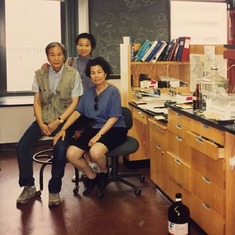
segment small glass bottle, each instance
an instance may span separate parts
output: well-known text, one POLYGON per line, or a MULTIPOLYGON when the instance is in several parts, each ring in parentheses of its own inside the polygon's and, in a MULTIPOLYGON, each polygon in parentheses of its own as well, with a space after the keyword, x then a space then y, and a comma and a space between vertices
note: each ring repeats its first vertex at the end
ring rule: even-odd
POLYGON ((182 203, 182 194, 180 193, 176 193, 176 200, 168 209, 168 234, 171 235, 186 235, 190 234, 190 211, 188 207, 182 203))
POLYGON ((193 110, 195 111, 200 109, 201 107, 200 108, 201 104, 201 96, 199 86, 199 84, 196 84, 196 88, 194 92, 193 93, 193 110))

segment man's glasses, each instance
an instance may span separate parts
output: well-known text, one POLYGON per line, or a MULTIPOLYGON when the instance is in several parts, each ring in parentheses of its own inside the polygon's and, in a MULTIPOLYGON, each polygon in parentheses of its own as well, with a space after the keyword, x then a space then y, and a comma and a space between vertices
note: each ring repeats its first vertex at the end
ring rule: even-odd
POLYGON ((94 105, 94 109, 97 110, 98 110, 98 96, 95 96, 94 99, 95 104, 94 105))

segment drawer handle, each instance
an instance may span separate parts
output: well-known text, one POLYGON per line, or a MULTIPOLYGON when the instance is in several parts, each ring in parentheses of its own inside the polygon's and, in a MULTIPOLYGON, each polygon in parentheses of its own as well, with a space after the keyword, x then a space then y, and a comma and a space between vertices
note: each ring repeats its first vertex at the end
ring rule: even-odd
POLYGON ((164 132, 160 126, 156 126, 157 129, 160 130, 161 134, 164 134, 164 132))
POLYGON ((204 181, 209 184, 211 183, 210 179, 208 179, 208 178, 204 176, 202 177, 203 181, 204 181))
POLYGON ((177 140, 182 142, 182 138, 180 136, 176 136, 176 138, 177 140))
POLYGON ((157 147, 160 151, 161 147, 160 145, 156 145, 156 149, 157 147))
POLYGON ((179 165, 181 164, 180 160, 176 159, 173 160, 179 165))
POLYGON ((197 136, 197 142, 200 142, 198 143, 203 144, 203 139, 200 135, 198 138, 197 136))
POLYGON ((204 208, 208 210, 209 211, 211 211, 211 209, 209 205, 207 205, 204 201, 202 204, 204 208))
POLYGON ((178 114, 177 112, 177 116, 180 117, 183 115, 179 113, 178 114))
POLYGON ((180 124, 176 124, 176 128, 181 129, 182 129, 182 126, 180 124))
POLYGON ((137 111, 137 113, 142 117, 140 118, 144 118, 144 114, 143 116, 141 111, 137 111))
POLYGON ((204 124, 203 123, 203 127, 206 129, 210 128, 209 127, 208 125, 204 124))

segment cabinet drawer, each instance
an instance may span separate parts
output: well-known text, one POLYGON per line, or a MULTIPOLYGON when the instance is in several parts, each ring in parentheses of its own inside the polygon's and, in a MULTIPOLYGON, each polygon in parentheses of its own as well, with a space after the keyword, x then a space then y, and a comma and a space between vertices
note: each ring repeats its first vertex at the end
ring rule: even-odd
POLYGON ((189 207, 190 208, 192 200, 191 201, 191 197, 192 193, 187 190, 183 187, 177 183, 170 177, 166 177, 166 184, 164 190, 164 191, 167 195, 168 196, 174 201, 175 201, 175 197, 176 193, 181 193, 182 195, 182 199, 183 203, 189 207))
POLYGON ((225 142, 225 132, 212 127, 202 123, 194 120, 190 118, 185 118, 185 125, 187 128, 187 129, 200 135, 217 143, 223 146, 224 146, 225 142))
POLYGON ((137 109, 133 108, 132 110, 132 114, 133 118, 138 120, 143 123, 147 125, 147 114, 146 114, 143 112, 137 109))
POLYGON ((166 126, 160 124, 156 122, 151 119, 148 119, 149 123, 149 127, 150 129, 149 134, 150 132, 150 140, 154 142, 154 143, 158 145, 163 149, 167 149, 168 141, 167 131, 168 131, 166 126))
POLYGON ((186 131, 185 134, 185 139, 187 144, 201 152, 205 154, 209 157, 216 160, 222 158, 224 158, 224 148, 221 146, 196 134, 192 132, 188 131, 186 131))
POLYGON ((199 226, 209 234, 212 235, 220 235, 224 234, 224 217, 218 213, 216 212, 211 208, 204 202, 196 197, 197 196, 192 196, 192 205, 190 209, 191 218, 196 221, 199 226))
POLYGON ((169 152, 167 152, 167 171, 168 175, 172 177, 175 181, 186 189, 190 192, 191 192, 191 167, 185 163, 181 160, 176 157, 169 152))
POLYGON ((182 137, 184 137, 184 129, 182 125, 182 124, 174 122, 170 120, 168 122, 168 130, 182 137))
POLYGON ((174 123, 182 124, 183 126, 185 116, 179 113, 172 110, 173 109, 168 109, 168 120, 171 121, 176 122, 174 123))
POLYGON ((216 184, 222 188, 224 189, 225 187, 225 160, 223 159, 215 160, 200 152, 195 149, 192 149, 192 168, 194 169, 202 175, 203 175, 210 179, 216 184))
POLYGON ((206 176, 200 174, 196 171, 192 169, 192 192, 214 210, 220 214, 224 216, 224 200, 225 202, 224 195, 224 190, 213 182, 211 179, 206 176))
POLYGON ((166 176, 166 159, 165 152, 161 149, 162 148, 154 143, 155 142, 150 141, 150 175, 153 182, 157 184, 160 188, 164 190, 165 186, 166 176))
POLYGON ((192 152, 191 154, 192 149, 190 146, 185 144, 186 141, 185 140, 182 136, 176 134, 169 131, 168 132, 168 151, 170 152, 175 156, 183 161, 188 164, 191 165, 191 160, 192 152))

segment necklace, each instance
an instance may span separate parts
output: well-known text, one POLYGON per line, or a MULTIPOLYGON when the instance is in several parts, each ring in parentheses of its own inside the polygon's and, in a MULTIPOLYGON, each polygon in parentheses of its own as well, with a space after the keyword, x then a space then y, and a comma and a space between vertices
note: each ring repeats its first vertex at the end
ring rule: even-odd
POLYGON ((109 85, 107 82, 104 87, 99 90, 97 88, 96 86, 96 91, 97 95, 100 95, 109 85))

